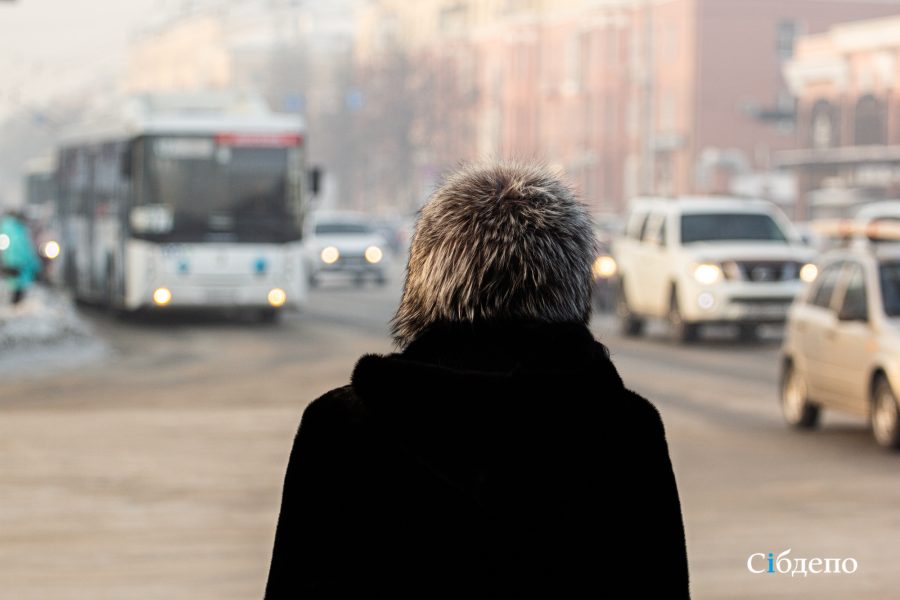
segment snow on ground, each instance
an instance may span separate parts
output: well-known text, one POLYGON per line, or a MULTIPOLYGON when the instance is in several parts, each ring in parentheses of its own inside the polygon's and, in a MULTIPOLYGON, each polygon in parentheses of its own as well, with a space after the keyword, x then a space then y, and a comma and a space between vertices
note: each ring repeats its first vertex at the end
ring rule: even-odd
POLYGON ((8 291, 0 286, 0 374, 33 373, 81 365, 102 355, 104 350, 103 343, 94 335, 86 321, 81 318, 70 299, 62 291, 36 284, 27 293, 24 299, 17 305, 10 304, 8 291))

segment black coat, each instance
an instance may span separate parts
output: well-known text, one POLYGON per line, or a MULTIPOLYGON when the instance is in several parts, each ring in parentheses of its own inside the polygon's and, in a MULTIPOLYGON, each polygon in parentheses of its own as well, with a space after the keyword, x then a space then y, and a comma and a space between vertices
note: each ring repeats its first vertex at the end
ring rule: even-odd
POLYGON ((648 401, 625 388, 605 349, 583 324, 541 324, 524 322, 488 325, 435 325, 398 354, 362 356, 354 369, 351 384, 326 393, 306 408, 289 460, 266 596, 268 600, 288 598, 582 597, 687 598, 688 571, 680 504, 660 415, 648 401))

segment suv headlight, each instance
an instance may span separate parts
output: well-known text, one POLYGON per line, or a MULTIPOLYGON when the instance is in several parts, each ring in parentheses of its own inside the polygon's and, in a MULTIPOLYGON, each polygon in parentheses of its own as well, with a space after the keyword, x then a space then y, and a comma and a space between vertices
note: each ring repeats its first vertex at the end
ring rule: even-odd
POLYGON ((693 272, 693 276, 698 283, 705 285, 712 285, 721 279, 723 275, 721 267, 719 265, 711 263, 702 263, 695 266, 693 272))
POLYGON ((617 270, 617 264, 613 257, 606 255, 602 255, 596 258, 592 266, 593 275, 595 279, 608 279, 614 276, 617 270))
POLYGON ((806 283, 810 283, 816 279, 818 272, 817 266, 813 263, 805 263, 801 268, 799 272, 800 279, 806 283))

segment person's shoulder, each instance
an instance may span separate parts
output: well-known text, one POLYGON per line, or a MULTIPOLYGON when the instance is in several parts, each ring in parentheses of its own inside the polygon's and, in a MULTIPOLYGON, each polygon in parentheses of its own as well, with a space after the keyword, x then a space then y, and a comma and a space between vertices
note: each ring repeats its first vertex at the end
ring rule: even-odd
POLYGON ((343 425, 356 420, 360 417, 362 409, 359 399, 351 385, 345 385, 331 390, 323 394, 311 402, 304 410, 301 420, 301 427, 331 427, 343 425))
POLYGON ((620 396, 620 409, 625 412, 628 420, 646 431, 651 431, 665 434, 664 431, 663 421, 659 411, 653 403, 642 395, 628 388, 623 386, 620 396))

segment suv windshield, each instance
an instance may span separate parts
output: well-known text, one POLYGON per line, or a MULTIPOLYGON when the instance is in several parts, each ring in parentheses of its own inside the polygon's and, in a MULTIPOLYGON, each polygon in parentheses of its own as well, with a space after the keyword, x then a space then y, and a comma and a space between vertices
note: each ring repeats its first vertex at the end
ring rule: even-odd
POLYGON ((770 215, 762 213, 705 213, 701 214, 686 214, 681 216, 681 244, 688 244, 698 242, 721 241, 769 241, 786 243, 787 239, 784 233, 775 221, 770 215))
POLYGON ((316 225, 315 230, 315 235, 337 235, 354 234, 358 235, 371 234, 374 230, 370 225, 363 223, 339 222, 323 222, 316 225))
POLYGON ((890 317, 895 317, 900 316, 900 262, 890 262, 888 263, 882 263, 879 268, 879 276, 882 300, 884 307, 885 314, 890 317))

